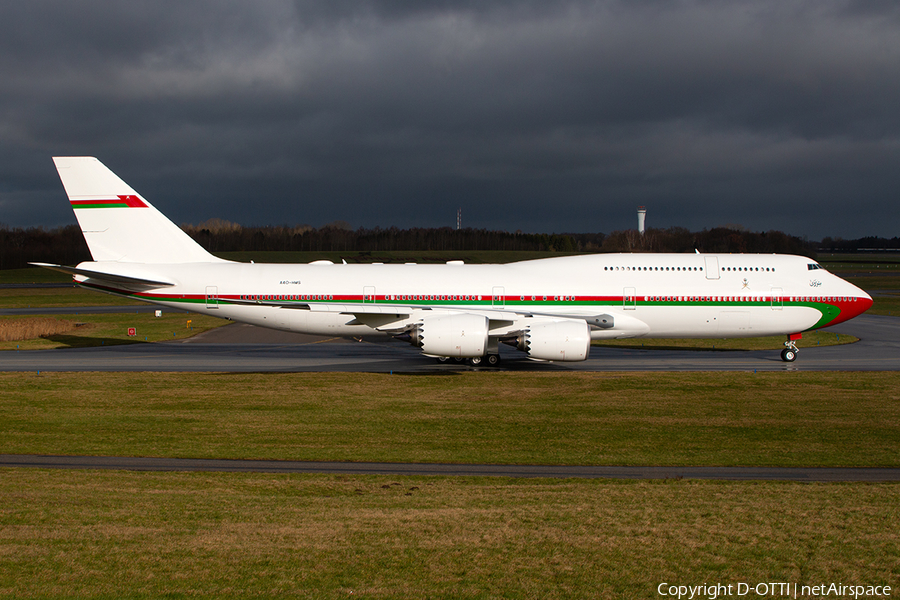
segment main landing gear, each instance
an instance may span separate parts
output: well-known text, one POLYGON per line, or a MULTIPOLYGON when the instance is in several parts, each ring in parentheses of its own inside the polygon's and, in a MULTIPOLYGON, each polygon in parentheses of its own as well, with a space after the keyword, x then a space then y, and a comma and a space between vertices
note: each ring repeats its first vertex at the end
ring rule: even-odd
POLYGON ((481 357, 473 357, 469 359, 469 363, 473 366, 497 366, 500 362, 500 354, 487 354, 481 357))
POLYGON ((784 342, 784 348, 781 353, 781 359, 785 362, 791 362, 795 361, 799 350, 795 343, 801 336, 801 334, 790 334, 787 341, 784 342))
MULTIPOLYGON (((472 357, 467 359, 463 358, 455 358, 454 360, 458 362, 466 361, 472 366, 488 366, 493 367, 499 365, 500 361, 500 354, 491 353, 478 357, 472 357)), ((440 356, 442 357, 436 357, 439 362, 443 363, 448 361, 451 357, 440 356)))

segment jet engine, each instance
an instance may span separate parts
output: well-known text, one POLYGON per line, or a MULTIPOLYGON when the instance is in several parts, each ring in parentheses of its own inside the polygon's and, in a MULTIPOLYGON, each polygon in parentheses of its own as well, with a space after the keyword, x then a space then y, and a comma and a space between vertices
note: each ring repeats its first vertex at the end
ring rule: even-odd
POLYGON ((412 329, 402 336, 397 336, 421 348, 424 354, 432 356, 461 358, 480 357, 485 355, 488 345, 488 318, 479 315, 460 313, 425 318, 412 329))
POLYGON ((522 351, 526 352, 530 358, 552 361, 582 361, 588 357, 591 339, 589 326, 585 321, 572 319, 534 319, 514 338, 501 340, 513 346, 522 351))

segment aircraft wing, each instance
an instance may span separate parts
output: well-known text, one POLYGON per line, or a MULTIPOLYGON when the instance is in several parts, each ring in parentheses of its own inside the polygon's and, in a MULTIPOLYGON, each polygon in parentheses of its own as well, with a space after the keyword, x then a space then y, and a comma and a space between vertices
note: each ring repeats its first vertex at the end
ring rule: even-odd
MULTIPOLYGON (((490 320, 492 328, 511 325, 522 318, 541 317, 584 320, 593 327, 601 329, 610 329, 615 326, 616 317, 606 314, 575 312, 568 314, 535 312, 512 309, 470 308, 463 308, 448 306, 416 306, 393 303, 350 304, 333 302, 304 302, 273 300, 247 300, 227 299, 229 304, 272 306, 280 308, 306 310, 313 312, 327 312, 354 315, 362 322, 377 320, 371 317, 395 317, 395 319, 408 318, 415 313, 448 311, 469 313, 484 316, 490 320)), ((630 317, 627 321, 637 321, 630 317)))
POLYGON ((593 331, 601 330, 599 338, 625 338, 645 335, 650 328, 642 321, 630 316, 592 313, 574 313, 568 314, 522 311, 508 308, 504 310, 434 306, 410 306, 399 304, 340 304, 311 302, 306 304, 312 312, 334 312, 356 316, 356 322, 381 331, 399 330, 408 327, 411 319, 421 317, 428 313, 437 314, 444 312, 465 313, 483 316, 488 319, 491 335, 507 335, 528 324, 529 318, 543 318, 585 321, 593 331))
POLYGON ((436 315, 448 312, 474 314, 488 318, 491 335, 508 334, 527 324, 529 318, 541 318, 579 320, 585 321, 594 331, 597 338, 625 338, 643 336, 650 330, 644 322, 629 315, 618 314, 575 312, 568 314, 523 311, 510 308, 501 309, 483 308, 464 308, 448 306, 415 306, 393 303, 378 303, 350 304, 335 302, 306 302, 267 300, 229 300, 231 304, 258 305, 323 313, 337 313, 355 316, 355 324, 362 324, 377 330, 387 332, 404 330, 411 326, 411 322, 430 314, 436 315))

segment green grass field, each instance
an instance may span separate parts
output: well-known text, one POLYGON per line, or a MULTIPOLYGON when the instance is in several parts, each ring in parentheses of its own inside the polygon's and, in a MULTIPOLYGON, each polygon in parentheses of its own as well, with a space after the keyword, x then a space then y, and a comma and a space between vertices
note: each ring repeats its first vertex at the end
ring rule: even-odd
POLYGON ((466 478, 186 473, 156 473, 2 470, 0 478, 0 596, 19 598, 422 598, 510 598, 515 599, 656 598, 659 583, 686 584, 786 581, 807 584, 834 582, 896 585, 900 571, 897 519, 900 485, 875 485, 666 481, 640 482, 466 478))
POLYGON ((0 289, 0 308, 36 308, 92 306, 146 306, 146 303, 110 294, 102 293, 72 286, 65 288, 22 288, 0 289))
POLYGON ((0 453, 23 453, 357 461, 633 465, 900 466, 900 373, 550 373, 468 372, 442 375, 410 375, 319 373, 259 374, 143 373, 0 373, 0 414, 4 415, 0 453))
MULTIPOLYGON (((897 584, 900 566, 900 485, 669 481, 520 480, 504 478, 172 473, 2 469, 0 473, 0 596, 20 598, 655 598, 657 585, 774 581, 897 584)), ((891 373, 657 374, 520 374, 475 372, 448 376, 402 376, 346 374, 0 374, 0 453, 76 454, 574 464, 899 465, 900 375, 891 373)))
POLYGON ((8 269, 0 270, 0 284, 23 284, 46 283, 71 283, 72 277, 66 274, 39 267, 30 267, 19 269, 8 269))

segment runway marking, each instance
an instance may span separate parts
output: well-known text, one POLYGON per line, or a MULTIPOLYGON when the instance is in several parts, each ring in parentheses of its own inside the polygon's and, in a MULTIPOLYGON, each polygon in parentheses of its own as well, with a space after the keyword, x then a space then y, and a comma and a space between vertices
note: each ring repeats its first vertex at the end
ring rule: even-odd
POLYGON ((303 343, 297 345, 309 345, 325 343, 337 341, 341 341, 345 338, 333 337, 331 338, 325 339, 312 342, 303 343))

